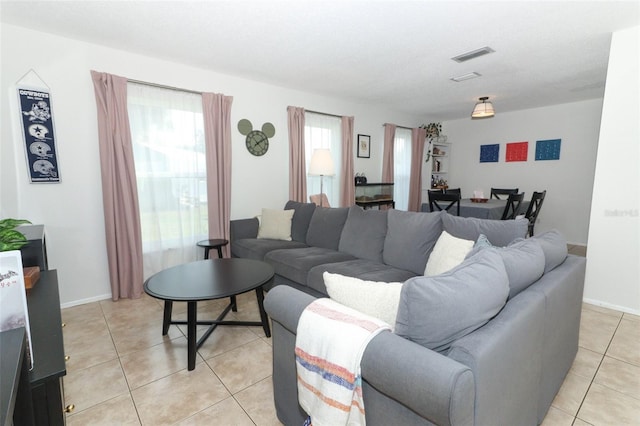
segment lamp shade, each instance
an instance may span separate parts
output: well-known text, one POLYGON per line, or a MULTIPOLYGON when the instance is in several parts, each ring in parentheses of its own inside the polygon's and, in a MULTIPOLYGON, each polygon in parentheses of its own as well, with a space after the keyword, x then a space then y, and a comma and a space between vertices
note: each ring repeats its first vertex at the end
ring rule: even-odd
POLYGON ((478 102, 475 106, 473 111, 471 115, 472 118, 483 118, 494 117, 495 113, 492 103, 487 101, 489 97, 481 97, 478 102))
POLYGON ((330 176, 335 174, 334 169, 333 161, 331 155, 330 150, 326 149, 317 149, 313 152, 311 160, 308 173, 311 175, 330 176))

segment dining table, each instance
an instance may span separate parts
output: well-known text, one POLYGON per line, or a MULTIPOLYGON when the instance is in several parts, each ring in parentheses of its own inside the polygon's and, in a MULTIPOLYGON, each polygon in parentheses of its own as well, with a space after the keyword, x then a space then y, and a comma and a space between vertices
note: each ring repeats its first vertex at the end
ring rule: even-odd
MULTIPOLYGON (((460 200, 460 217, 472 217, 484 219, 500 220, 504 211, 507 201, 508 200, 488 199, 485 202, 473 201, 469 198, 464 198, 460 200)), ((530 202, 528 201, 523 201, 518 210, 518 214, 524 215, 530 202)), ((421 207, 421 211, 426 212, 430 212, 429 205, 428 203, 423 203, 421 207)), ((452 207, 451 213, 455 213, 455 207, 452 207)))

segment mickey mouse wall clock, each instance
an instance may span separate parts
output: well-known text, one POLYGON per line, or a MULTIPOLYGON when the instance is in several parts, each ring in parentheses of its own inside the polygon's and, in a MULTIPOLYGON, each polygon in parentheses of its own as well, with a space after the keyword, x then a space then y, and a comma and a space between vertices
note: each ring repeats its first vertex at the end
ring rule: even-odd
POLYGON ((238 129, 241 134, 246 136, 246 146, 248 151, 255 156, 262 156, 268 151, 269 145, 269 139, 275 135, 275 128, 272 123, 264 123, 261 130, 253 130, 253 125, 248 119, 243 119, 238 122, 238 129))

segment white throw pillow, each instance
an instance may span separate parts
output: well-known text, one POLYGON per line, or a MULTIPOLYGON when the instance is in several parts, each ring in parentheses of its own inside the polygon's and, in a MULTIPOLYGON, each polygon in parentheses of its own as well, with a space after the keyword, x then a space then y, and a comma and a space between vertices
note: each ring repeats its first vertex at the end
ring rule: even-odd
POLYGON ((260 222, 257 239, 271 239, 291 241, 291 226, 292 220, 295 210, 278 210, 264 209, 263 207, 261 218, 259 218, 259 224, 260 222))
POLYGON ((352 277, 344 276, 343 275, 324 272, 323 277, 326 288, 330 298, 342 304, 358 311, 379 319, 390 325, 393 329, 395 326, 402 287, 403 283, 397 282, 388 283, 384 282, 367 281, 352 277))
POLYGON ((439 275, 452 269, 463 262, 466 256, 472 249, 475 242, 472 240, 466 240, 455 237, 444 231, 443 231, 437 241, 433 250, 430 255, 426 265, 424 276, 430 276, 439 275))

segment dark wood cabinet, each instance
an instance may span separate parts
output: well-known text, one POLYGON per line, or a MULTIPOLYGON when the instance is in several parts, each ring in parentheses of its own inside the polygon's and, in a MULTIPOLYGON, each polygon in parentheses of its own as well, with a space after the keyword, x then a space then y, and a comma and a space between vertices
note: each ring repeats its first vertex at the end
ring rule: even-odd
POLYGON ((40 272, 40 278, 27 297, 33 354, 33 368, 29 371, 28 349, 24 327, 0 333, 1 363, 0 361, 1 377, 0 402, 2 426, 15 424, 20 426, 37 425, 65 425, 64 396, 62 379, 66 372, 58 283, 56 269, 40 272))
POLYGON ((34 367, 30 373, 30 379, 35 425, 65 425, 64 396, 62 379, 66 372, 58 283, 56 270, 41 271, 39 280, 33 288, 27 298, 34 362, 34 367))

